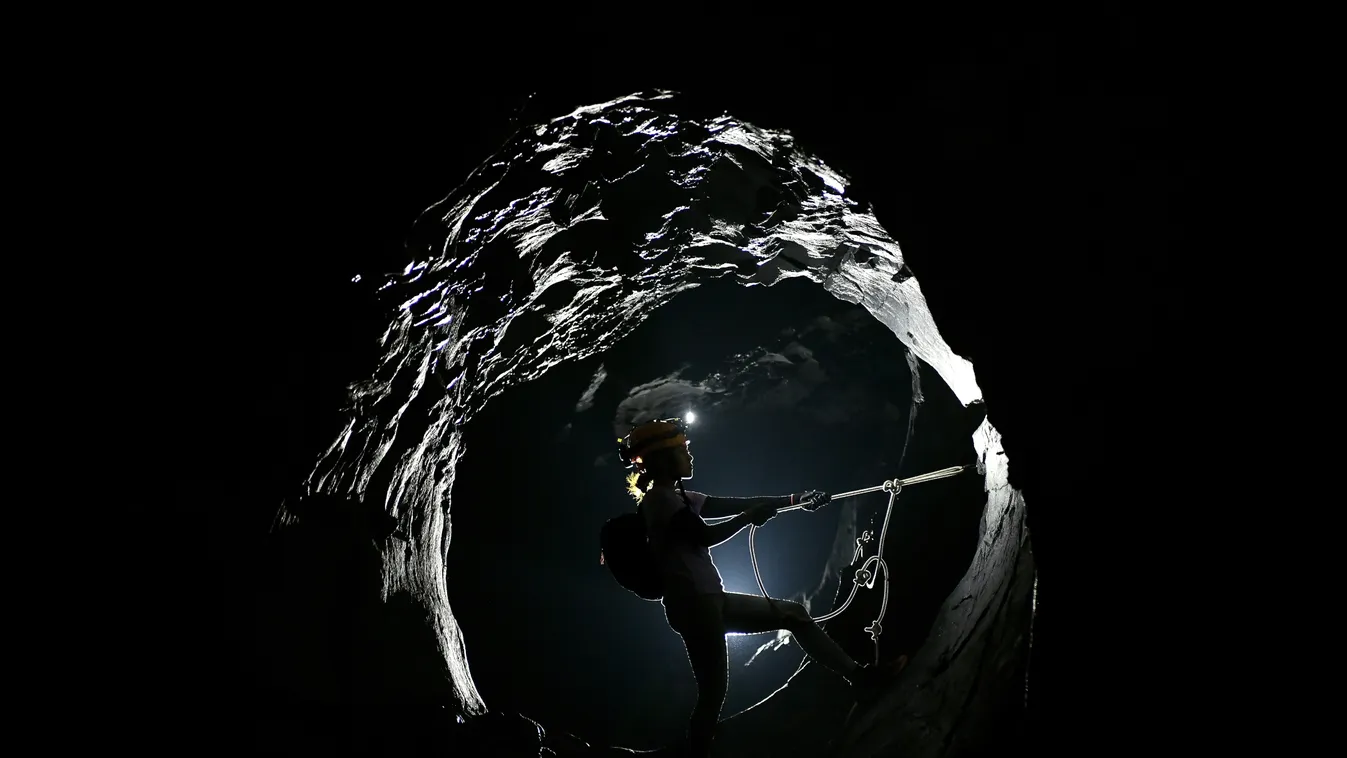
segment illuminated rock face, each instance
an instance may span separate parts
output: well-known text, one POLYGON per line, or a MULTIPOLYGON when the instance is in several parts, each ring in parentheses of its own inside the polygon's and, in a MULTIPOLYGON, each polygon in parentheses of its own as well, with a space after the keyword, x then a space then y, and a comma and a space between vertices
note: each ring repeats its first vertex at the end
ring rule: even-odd
MULTIPOLYGON (((390 688, 368 698, 387 703, 421 703, 443 708, 451 724, 489 711, 472 680, 461 632, 449 605, 445 560, 451 537, 451 495, 465 429, 493 397, 560 364, 602 354, 680 293, 724 277, 751 287, 800 276, 836 297, 864 307, 918 358, 934 369, 964 406, 981 401, 972 366, 945 345, 898 247, 869 212, 846 197, 846 179, 796 148, 789 135, 756 128, 727 116, 699 123, 666 112, 667 98, 656 92, 589 107, 518 133, 444 200, 425 211, 412 232, 406 269, 383 282, 379 293, 392 311, 377 368, 369 378, 352 386, 345 428, 322 457, 307 483, 311 491, 364 502, 374 515, 345 520, 344 534, 359 534, 384 511, 404 541, 353 540, 367 568, 362 604, 352 615, 387 645, 375 652, 355 650, 390 688)), ((901 745, 905 755, 946 754, 1000 717, 1006 690, 1022 680, 1033 572, 1024 525, 1024 502, 1010 486, 997 431, 984 421, 973 438, 987 495, 982 541, 964 580, 946 602, 929 639, 889 699, 842 726, 835 713, 797 720, 799 734, 779 729, 799 684, 816 680, 809 667, 767 704, 727 721, 721 743, 770 747, 760 736, 771 727, 780 750, 821 749, 829 740, 846 755, 870 755, 901 745)), ((557 737, 538 736, 557 752, 583 750, 583 744, 557 737)), ((284 525, 306 520, 286 506, 278 522, 284 525)), ((323 686, 296 672, 292 689, 323 686)), ((533 750, 529 738, 508 740, 520 754, 533 750)))

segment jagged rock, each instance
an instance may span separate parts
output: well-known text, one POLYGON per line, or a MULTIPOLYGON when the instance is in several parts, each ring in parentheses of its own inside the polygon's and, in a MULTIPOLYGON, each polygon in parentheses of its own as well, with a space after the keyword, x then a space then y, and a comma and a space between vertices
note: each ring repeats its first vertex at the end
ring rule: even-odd
MULTIPOLYGON (((965 407, 982 398, 970 365, 944 343, 900 250, 871 214, 846 197, 846 179, 796 148, 789 134, 760 129, 726 115, 703 123, 673 115, 662 92, 580 108, 566 116, 522 130, 449 196, 426 211, 413 229, 407 265, 379 288, 391 311, 378 365, 369 379, 352 386, 345 427, 313 470, 306 487, 347 501, 384 504, 407 541, 382 542, 345 575, 371 589, 357 615, 364 642, 347 650, 354 657, 376 652, 363 681, 406 681, 412 684, 359 694, 386 703, 423 700, 443 704, 502 754, 605 754, 566 737, 548 738, 528 719, 492 715, 473 682, 459 626, 449 606, 445 560, 451 535, 452 490, 466 427, 503 390, 537 378, 559 365, 601 355, 679 293, 723 277, 753 287, 801 277, 845 301, 861 305, 895 336, 895 356, 904 346, 935 370, 965 407)), ((968 747, 962 738, 1007 719, 1007 691, 1023 673, 1033 569, 1023 526, 1023 503, 1009 487, 998 435, 984 419, 974 436, 987 498, 984 535, 973 564, 936 621, 934 634, 887 698, 843 724, 845 697, 808 666, 775 698, 727 722, 721 747, 732 755, 799 755, 834 750, 840 755, 902 754, 947 755, 968 747), (791 713, 806 686, 812 704, 825 692, 828 706, 791 713)), ((766 368, 805 373, 814 366, 806 349, 773 354, 766 368)), ((279 528, 304 534, 305 515, 284 506, 279 528)), ((302 674, 293 677, 297 689, 323 687, 302 674)), ((309 593, 315 585, 300 583, 292 591, 309 593)))
POLYGON ((542 753, 545 730, 540 725, 523 715, 489 711, 467 720, 462 727, 461 745, 469 748, 474 754, 507 757, 534 758, 542 753))

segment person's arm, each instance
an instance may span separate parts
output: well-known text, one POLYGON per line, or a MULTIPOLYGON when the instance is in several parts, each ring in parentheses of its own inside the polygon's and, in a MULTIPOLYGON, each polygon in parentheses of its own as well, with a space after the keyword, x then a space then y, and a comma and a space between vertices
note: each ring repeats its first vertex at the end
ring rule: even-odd
POLYGON ((701 508, 701 517, 706 518, 716 518, 739 515, 758 505, 769 504, 779 509, 792 505, 792 495, 778 496, 748 497, 737 498, 729 497, 707 496, 701 508))
MULTIPOLYGON (((745 527, 754 522, 752 511, 740 513, 729 520, 715 524, 708 524, 689 508, 683 508, 675 514, 670 523, 670 532, 700 547, 712 548, 729 540, 745 527)), ((765 523, 769 516, 760 512, 760 521, 765 523)), ((772 506, 761 505, 760 509, 765 510, 772 506)))

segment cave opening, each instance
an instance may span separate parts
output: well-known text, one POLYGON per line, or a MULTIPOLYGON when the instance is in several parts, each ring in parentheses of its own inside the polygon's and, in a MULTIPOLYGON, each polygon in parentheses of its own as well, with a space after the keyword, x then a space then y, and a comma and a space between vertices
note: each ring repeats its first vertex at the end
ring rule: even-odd
MULTIPOLYGON (((836 492, 876 485, 884 480, 977 461, 971 435, 985 417, 981 403, 965 408, 932 368, 914 357, 864 308, 838 299, 812 282, 786 279, 770 287, 748 287, 724 277, 680 294, 607 352, 560 366, 493 399, 466 428, 453 487, 454 536, 446 562, 450 604, 459 620, 474 679, 488 708, 516 712, 598 744, 650 745, 673 738, 683 727, 697 693, 680 639, 665 623, 661 604, 641 601, 620 588, 597 562, 597 530, 603 519, 632 508, 612 440, 626 423, 653 416, 696 412, 692 449, 699 463, 688 489, 733 496, 783 493, 813 488, 836 492)), ((964 476, 905 489, 894 509, 886 553, 892 579, 881 645, 911 655, 923 644, 942 602, 963 576, 976 549, 986 497, 980 476, 964 476)), ((784 514, 758 532, 759 562, 770 594, 809 602, 815 616, 835 608, 851 589, 849 563, 859 531, 878 532, 888 496, 876 493, 810 513, 784 514)), ((728 717, 764 700, 796 672, 802 657, 797 645, 763 634, 730 637, 731 684, 723 715, 728 717)), ((824 626, 855 659, 871 660, 875 645, 864 629, 879 611, 881 589, 862 590, 850 608, 824 626)), ((743 533, 712 552, 729 592, 758 593, 743 533)))

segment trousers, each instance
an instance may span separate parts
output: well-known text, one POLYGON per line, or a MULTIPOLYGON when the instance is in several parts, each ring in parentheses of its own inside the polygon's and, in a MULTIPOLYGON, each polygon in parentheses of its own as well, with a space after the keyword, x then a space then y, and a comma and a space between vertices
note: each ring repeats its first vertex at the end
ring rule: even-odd
POLYGON ((698 688, 698 699, 690 720, 688 735, 688 746, 692 755, 703 756, 708 755, 728 688, 728 648, 725 636, 732 633, 757 633, 784 630, 791 632, 805 653, 815 662, 843 676, 851 675, 859 667, 837 643, 822 630, 799 602, 769 599, 761 596, 736 593, 667 596, 664 601, 667 622, 683 639, 698 688))

